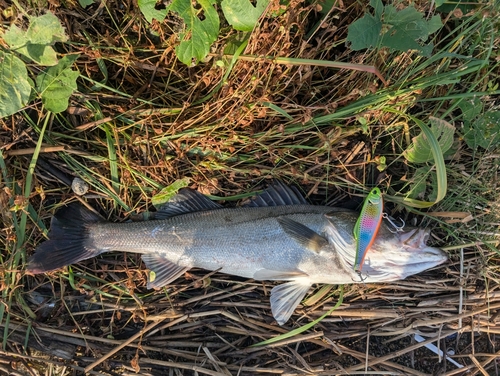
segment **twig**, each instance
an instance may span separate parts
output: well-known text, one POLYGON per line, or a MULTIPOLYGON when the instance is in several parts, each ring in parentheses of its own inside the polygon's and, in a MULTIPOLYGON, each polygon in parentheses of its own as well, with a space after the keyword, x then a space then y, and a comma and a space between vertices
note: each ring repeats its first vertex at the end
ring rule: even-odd
MULTIPOLYGON (((294 65, 319 66, 340 69, 346 69, 366 72, 374 74, 383 82, 384 86, 388 86, 388 83, 377 68, 374 66, 339 62, 308 59, 265 56, 240 55, 236 58, 239 60, 253 62, 263 61, 278 64, 294 65)), ((228 58, 233 58, 233 55, 223 55, 228 58)))
MULTIPOLYGON (((9 156, 31 155, 35 152, 36 148, 27 148, 23 149, 18 149, 5 151, 5 154, 9 156)), ((66 150, 66 146, 62 145, 63 146, 41 146, 39 150, 40 153, 49 153, 58 152, 66 150)))
POLYGON ((162 321, 155 321, 144 328, 139 332, 134 335, 120 345, 116 347, 111 351, 106 354, 105 355, 89 365, 89 366, 85 367, 85 373, 89 372, 95 367, 116 353, 120 350, 128 345, 154 328, 157 325, 162 321))

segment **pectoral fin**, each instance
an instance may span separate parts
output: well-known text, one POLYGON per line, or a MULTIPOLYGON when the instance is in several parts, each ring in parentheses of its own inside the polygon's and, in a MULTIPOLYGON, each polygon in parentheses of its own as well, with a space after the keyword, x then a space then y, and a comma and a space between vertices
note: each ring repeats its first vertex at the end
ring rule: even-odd
POLYGON ((328 244, 328 240, 306 226, 291 219, 285 217, 277 218, 277 220, 283 230, 284 231, 302 246, 314 252, 319 252, 321 248, 328 244))
POLYGON ((328 220, 329 224, 326 229, 326 232, 332 246, 333 245, 341 258, 349 268, 353 267, 354 261, 355 263, 356 242, 352 235, 336 225, 334 215, 326 214, 325 217, 328 220))
POLYGON ((284 325, 291 316, 296 308, 312 285, 308 279, 299 279, 294 281, 293 281, 276 286, 271 291, 271 296, 270 300, 272 313, 279 325, 284 325))
POLYGON ((147 288, 160 288, 170 283, 179 277, 188 270, 191 268, 187 267, 182 267, 173 263, 166 259, 157 255, 151 254, 143 254, 142 258, 147 267, 150 271, 148 278, 147 288))

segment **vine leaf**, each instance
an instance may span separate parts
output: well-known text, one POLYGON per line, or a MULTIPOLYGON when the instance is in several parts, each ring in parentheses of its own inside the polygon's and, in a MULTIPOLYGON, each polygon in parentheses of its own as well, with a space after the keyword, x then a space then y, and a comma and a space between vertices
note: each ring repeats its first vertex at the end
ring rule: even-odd
POLYGON ((5 42, 9 45, 10 49, 39 64, 45 66, 54 66, 58 62, 55 50, 51 46, 57 42, 64 42, 68 39, 58 18, 51 13, 29 19, 31 24, 26 32, 14 25, 12 25, 3 35, 5 42))
POLYGON ((26 67, 23 61, 14 55, 6 53, 0 50, 0 118, 14 114, 27 104, 30 98, 31 86, 26 67))
MULTIPOLYGON (((404 153, 407 160, 414 163, 426 163, 431 161, 434 159, 429 141, 424 133, 420 133, 419 135, 413 138, 413 143, 404 153)), ((450 149, 453 144, 453 140, 455 131, 455 127, 449 123, 443 120, 435 118, 430 118, 431 130, 437 140, 443 155, 450 149)))
POLYGON ((218 14, 214 7, 216 0, 196 0, 201 8, 200 10, 196 9, 191 1, 179 0, 173 0, 169 9, 177 13, 185 22, 185 30, 180 36, 181 41, 176 50, 176 54, 180 61, 190 66, 194 62, 195 64, 206 57, 210 51, 210 46, 218 37, 220 23, 218 14))
POLYGON ((157 9, 157 0, 137 0, 139 8, 148 22, 152 23, 154 19, 161 22, 165 19, 168 12, 168 7, 161 9, 157 9))
POLYGON ((348 28, 348 35, 346 40, 351 43, 351 48, 357 51, 365 48, 378 47, 387 47, 393 50, 403 51, 414 50, 420 51, 424 56, 430 56, 433 48, 433 43, 426 43, 430 34, 434 33, 442 27, 442 23, 440 18, 437 14, 428 20, 424 18, 424 14, 418 11, 412 6, 399 10, 391 4, 384 6, 381 0, 371 0, 370 5, 374 10, 374 16, 370 13, 366 13, 364 17, 352 23, 348 28))
POLYGON ((80 75, 78 71, 74 71, 71 69, 72 65, 78 57, 78 55, 70 55, 62 58, 56 66, 50 67, 36 77, 36 88, 46 109, 55 113, 64 111, 68 106, 69 96, 77 89, 76 80, 80 75))
POLYGON ((221 7, 225 17, 229 24, 233 26, 234 29, 242 31, 252 31, 260 17, 267 7, 269 3, 269 0, 257 0, 255 6, 248 0, 222 0, 221 7))

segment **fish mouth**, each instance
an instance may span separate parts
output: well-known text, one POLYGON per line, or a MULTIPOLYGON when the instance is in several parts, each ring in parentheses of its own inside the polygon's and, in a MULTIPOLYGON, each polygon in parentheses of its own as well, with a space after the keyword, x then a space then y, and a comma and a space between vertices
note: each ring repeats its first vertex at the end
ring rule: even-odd
POLYGON ((425 260, 429 263, 437 262, 436 266, 440 264, 448 259, 447 254, 441 250, 441 249, 429 246, 426 244, 430 236, 430 230, 425 229, 415 228, 407 232, 400 234, 400 241, 410 252, 414 252, 419 254, 421 258, 425 260))
MULTIPOLYGON (((405 252, 410 256, 403 261, 407 267, 411 267, 411 269, 419 269, 424 270, 441 264, 448 260, 447 254, 439 248, 429 246, 426 244, 430 236, 430 230, 417 228, 415 228, 406 232, 399 234, 400 242, 405 252)), ((397 264, 397 256, 392 261, 397 264)))
POLYGON ((430 230, 416 228, 400 234, 400 239, 401 243, 409 247, 417 249, 423 248, 427 247, 426 243, 429 238, 430 234, 430 230))
POLYGON ((367 281, 376 282, 399 280, 437 266, 447 261, 449 256, 441 249, 425 245, 430 235, 430 231, 425 229, 414 228, 405 232, 401 232, 397 234, 399 245, 391 247, 389 243, 382 243, 377 252, 368 252, 367 257, 367 261, 362 270, 369 276, 367 281))

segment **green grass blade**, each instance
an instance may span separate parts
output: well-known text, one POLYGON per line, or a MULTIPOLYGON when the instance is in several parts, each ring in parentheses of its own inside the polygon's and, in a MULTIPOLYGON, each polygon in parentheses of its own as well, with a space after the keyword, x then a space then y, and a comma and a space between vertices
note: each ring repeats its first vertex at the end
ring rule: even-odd
POLYGON ((278 106, 272 103, 268 102, 262 102, 262 106, 263 105, 271 109, 280 114, 284 117, 290 120, 293 120, 293 117, 290 115, 284 110, 278 106))
POLYGON ((317 319, 307 324, 300 327, 289 332, 275 337, 258 343, 249 347, 256 347, 268 345, 285 339, 290 338, 303 332, 311 328, 317 324, 334 311, 342 304, 343 300, 343 285, 340 285, 340 295, 336 305, 323 315, 317 319))
POLYGON ((440 146, 436 138, 430 128, 422 121, 413 117, 410 117, 419 127, 426 137, 429 143, 434 160, 436 169, 437 181, 437 195, 436 200, 432 202, 428 201, 424 201, 408 198, 403 198, 396 196, 387 196, 393 200, 393 201, 398 202, 417 208, 427 208, 432 206, 443 199, 446 195, 447 189, 447 177, 446 168, 442 151, 440 146))
POLYGON ((106 134, 106 138, 108 153, 109 162, 110 170, 110 175, 113 188, 117 194, 120 192, 120 186, 118 168, 117 161, 117 157, 114 138, 110 129, 110 127, 102 125, 106 134))

